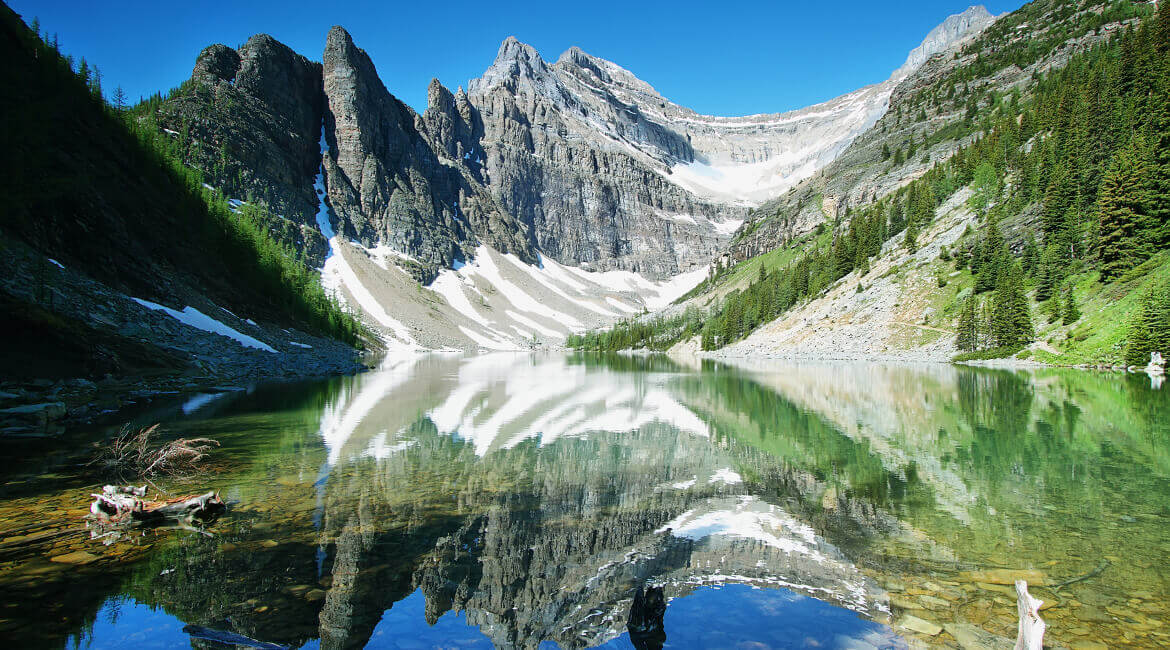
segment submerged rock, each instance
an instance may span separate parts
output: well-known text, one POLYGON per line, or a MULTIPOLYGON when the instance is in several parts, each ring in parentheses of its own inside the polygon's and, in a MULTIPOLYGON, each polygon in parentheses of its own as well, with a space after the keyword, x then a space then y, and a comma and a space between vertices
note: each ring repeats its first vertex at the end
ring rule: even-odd
POLYGON ((84 551, 76 551, 51 557, 50 561, 58 563, 77 565, 83 565, 91 563, 99 559, 99 557, 84 551))
POLYGON ((935 636, 941 633, 943 629, 940 625, 934 623, 914 616, 908 615, 899 621, 897 625, 902 628, 928 636, 935 636))

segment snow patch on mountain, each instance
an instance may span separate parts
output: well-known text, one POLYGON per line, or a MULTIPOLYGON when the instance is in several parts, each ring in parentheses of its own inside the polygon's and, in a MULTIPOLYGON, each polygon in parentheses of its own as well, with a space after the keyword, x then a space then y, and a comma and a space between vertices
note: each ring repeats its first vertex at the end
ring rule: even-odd
POLYGON ((238 331, 190 306, 186 306, 182 311, 175 310, 156 303, 137 298, 130 298, 135 302, 148 309, 155 311, 160 311, 188 326, 232 339, 245 347, 253 348, 272 353, 277 353, 275 349, 259 340, 238 331))

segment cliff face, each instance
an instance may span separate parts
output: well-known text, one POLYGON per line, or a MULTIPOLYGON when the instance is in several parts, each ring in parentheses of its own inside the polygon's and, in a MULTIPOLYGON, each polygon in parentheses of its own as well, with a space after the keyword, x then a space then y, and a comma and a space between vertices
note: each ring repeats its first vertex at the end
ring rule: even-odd
POLYGON ((329 203, 338 219, 338 231, 370 248, 381 243, 414 257, 427 268, 427 281, 438 268, 469 258, 479 237, 499 251, 513 253, 528 262, 535 262, 535 253, 525 229, 497 206, 483 188, 451 161, 441 159, 424 135, 425 121, 385 90, 367 53, 355 46, 347 32, 337 26, 330 31, 324 54, 324 93, 327 105, 323 134, 330 154, 324 158, 329 203))
MULTIPOLYGON (((550 67, 534 49, 511 38, 503 42, 496 60, 481 79, 473 81, 467 95, 483 131, 481 143, 484 178, 503 206, 531 227, 540 250, 559 262, 598 270, 625 269, 661 279, 706 263, 742 216, 743 209, 717 205, 696 197, 663 177, 664 161, 673 156, 692 156, 686 139, 640 114, 635 106, 624 105, 612 98, 599 100, 586 94, 574 74, 586 69, 577 64, 589 59, 569 57, 550 67)), ((479 148, 471 163, 480 166, 479 148)))
POLYGON ((269 229, 314 266, 322 265, 329 248, 314 219, 320 207, 313 180, 322 169, 336 232, 370 247, 384 244, 417 260, 410 270, 419 280, 430 281, 437 269, 468 258, 479 242, 535 263, 535 253, 527 231, 498 206, 475 177, 434 150, 423 120, 384 88, 367 54, 355 46, 344 29, 334 28, 328 36, 322 64, 309 61, 265 34, 252 37, 237 51, 222 45, 209 46, 198 57, 190 80, 158 110, 159 127, 183 143, 189 164, 202 170, 210 183, 239 200, 263 202, 275 215, 269 229))

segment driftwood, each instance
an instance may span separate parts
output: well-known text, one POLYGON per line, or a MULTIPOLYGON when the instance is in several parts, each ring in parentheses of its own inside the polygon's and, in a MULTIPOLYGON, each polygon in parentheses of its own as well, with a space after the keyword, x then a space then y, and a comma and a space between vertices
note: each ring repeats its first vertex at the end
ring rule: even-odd
POLYGON ((1026 582, 1018 579, 1015 583, 1018 600, 1018 612, 1019 618, 1017 639, 1014 650, 1043 650, 1043 638, 1046 627, 1046 623, 1041 619, 1038 612, 1044 602, 1031 596, 1028 591, 1026 582))
POLYGON ((139 525, 148 526, 171 525, 182 528, 191 528, 193 523, 208 523, 216 518, 226 510, 225 504, 215 492, 163 501, 145 501, 146 487, 106 485, 101 494, 90 494, 95 498, 90 507, 91 518, 104 527, 119 527, 139 525))

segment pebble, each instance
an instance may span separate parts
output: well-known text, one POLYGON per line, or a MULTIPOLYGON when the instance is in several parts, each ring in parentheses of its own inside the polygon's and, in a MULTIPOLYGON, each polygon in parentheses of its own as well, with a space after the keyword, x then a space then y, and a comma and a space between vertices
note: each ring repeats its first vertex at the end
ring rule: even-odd
POLYGON ((959 646, 965 650, 980 650, 996 648, 1010 648, 1013 642, 1007 638, 993 634, 974 625, 963 623, 952 623, 944 626, 945 630, 954 637, 959 646))

